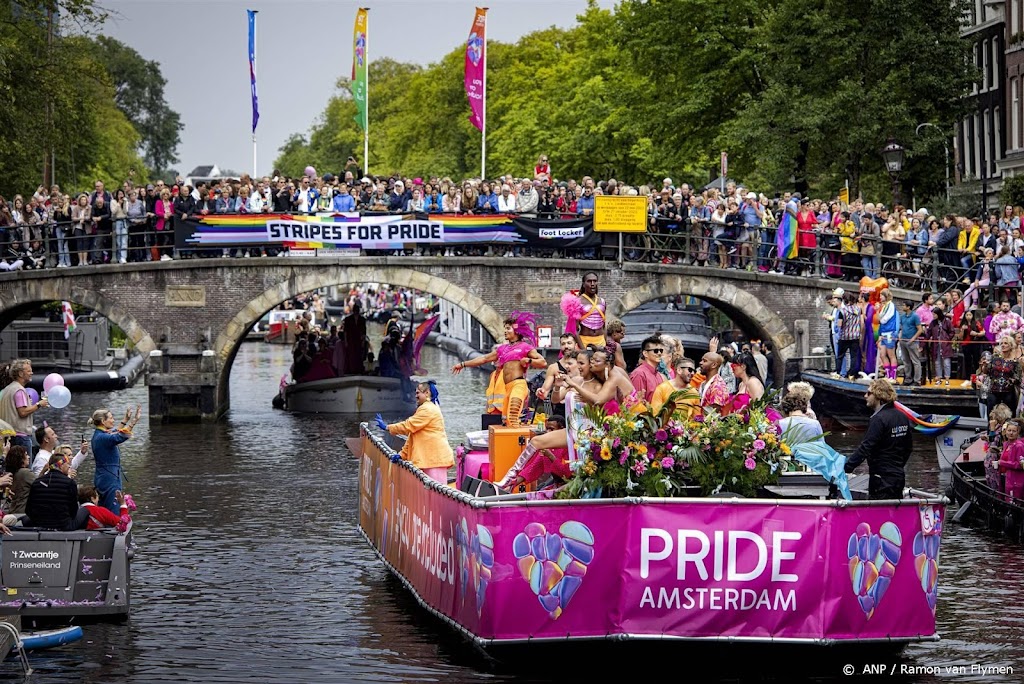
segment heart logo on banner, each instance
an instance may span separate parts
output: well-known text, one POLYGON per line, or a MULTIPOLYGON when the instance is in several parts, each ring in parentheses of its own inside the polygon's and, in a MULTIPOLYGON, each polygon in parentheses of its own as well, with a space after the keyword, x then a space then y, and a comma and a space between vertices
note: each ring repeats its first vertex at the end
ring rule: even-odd
POLYGON ((575 521, 566 521, 559 528, 558 532, 548 532, 541 523, 531 523, 513 539, 513 552, 521 575, 528 584, 551 619, 558 619, 582 583, 588 567, 595 555, 593 534, 586 525, 575 521))
POLYGON ((928 604, 934 616, 936 611, 937 595, 937 582, 940 542, 943 525, 944 508, 922 504, 919 508, 920 517, 922 528, 915 536, 912 547, 915 558, 915 568, 928 604))
POLYGON ((456 533, 460 557, 460 594, 463 604, 466 597, 467 589, 471 588, 475 600, 478 617, 481 616, 486 596, 486 590, 491 578, 491 569, 494 563, 493 538, 488 529, 482 525, 477 525, 474 531, 470 533, 467 521, 463 517, 456 533))
POLYGON ((890 521, 883 524, 878 533, 873 534, 868 523, 861 522, 848 541, 848 556, 852 587, 862 610, 869 620, 880 604, 890 584, 901 555, 902 536, 898 527, 890 521))

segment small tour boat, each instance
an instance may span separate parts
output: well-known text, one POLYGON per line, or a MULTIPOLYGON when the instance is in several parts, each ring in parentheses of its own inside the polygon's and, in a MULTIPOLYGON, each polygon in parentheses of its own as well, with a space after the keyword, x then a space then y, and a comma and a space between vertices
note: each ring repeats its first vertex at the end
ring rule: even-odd
POLYGON ((270 312, 266 319, 264 331, 264 340, 269 343, 279 344, 294 345, 296 338, 296 331, 295 322, 305 313, 312 315, 311 326, 317 324, 314 312, 300 309, 275 309, 270 312))
MULTIPOLYGON (((872 413, 863 398, 870 380, 864 379, 855 381, 818 370, 803 370, 800 378, 811 384, 815 391, 812 400, 812 407, 819 418, 831 418, 850 430, 864 429, 872 413)), ((951 380, 951 385, 933 385, 909 387, 894 384, 898 401, 922 415, 976 417, 980 415, 976 392, 969 381, 951 380)))
POLYGON ((283 385, 280 396, 283 409, 299 413, 317 413, 363 415, 372 415, 379 413, 387 415, 410 414, 416 410, 415 403, 403 387, 401 380, 397 378, 363 375, 352 375, 283 385))
POLYGON ((23 617, 47 618, 72 616, 95 619, 127 617, 130 609, 130 568, 135 549, 130 524, 125 532, 119 533, 114 529, 88 530, 66 532, 14 527, 11 534, 3 536, 0 566, 0 613, 16 613, 23 617))
POLYGON ((363 424, 359 444, 359 530, 384 564, 427 610, 492 656, 507 662, 534 662, 545 645, 557 650, 559 660, 572 663, 589 647, 605 655, 628 644, 680 648, 686 641, 703 653, 716 646, 738 649, 768 649, 777 663, 781 650, 805 648, 826 659, 842 652, 866 657, 895 651, 912 642, 936 640, 937 570, 946 498, 910 490, 902 501, 828 500, 828 484, 819 475, 813 487, 802 472, 792 489, 781 483, 771 489, 778 498, 659 498, 552 500, 530 493, 477 496, 431 480, 407 461, 391 462, 392 450, 363 424))
POLYGON ((1006 495, 989 487, 985 475, 985 467, 982 455, 972 454, 970 450, 965 450, 964 457, 959 458, 954 462, 952 472, 952 488, 956 503, 960 507, 953 520, 963 520, 969 524, 997 532, 1018 543, 1024 542, 1024 501, 1010 498, 1006 495))

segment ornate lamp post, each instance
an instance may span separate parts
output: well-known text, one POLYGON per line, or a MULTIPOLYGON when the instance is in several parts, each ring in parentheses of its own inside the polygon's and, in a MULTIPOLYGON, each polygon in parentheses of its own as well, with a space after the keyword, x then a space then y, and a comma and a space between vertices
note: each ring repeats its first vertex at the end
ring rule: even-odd
POLYGON ((894 139, 890 138, 881 153, 892 182, 893 207, 901 201, 900 193, 899 174, 901 173, 905 158, 905 149, 897 143, 894 139))

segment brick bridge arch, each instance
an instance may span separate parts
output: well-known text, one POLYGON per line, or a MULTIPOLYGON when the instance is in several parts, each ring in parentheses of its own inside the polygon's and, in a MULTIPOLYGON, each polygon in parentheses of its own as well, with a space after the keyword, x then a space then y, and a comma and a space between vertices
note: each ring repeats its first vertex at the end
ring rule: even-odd
POLYGON ((619 318, 625 313, 647 302, 664 297, 680 295, 690 295, 706 301, 725 313, 732 320, 758 332, 762 338, 770 341, 779 361, 776 367, 781 373, 789 359, 799 356, 796 338, 782 317, 744 287, 744 282, 686 274, 664 273, 623 294, 619 299, 608 304, 609 316, 619 318))
POLYGON ((146 355, 157 348, 157 341, 138 319, 119 302, 106 297, 99 291, 79 286, 73 278, 54 278, 35 281, 31 287, 0 291, 0 330, 6 327, 17 317, 43 304, 55 301, 66 301, 94 310, 122 329, 139 353, 146 355))
POLYGON ((213 348, 222 368, 218 385, 218 397, 220 401, 227 401, 230 370, 234 358, 249 329, 269 311, 300 294, 334 286, 365 282, 382 282, 393 286, 413 288, 436 296, 470 312, 489 333, 497 339, 502 337, 504 316, 478 296, 445 279, 405 267, 394 266, 374 269, 369 273, 364 267, 332 266, 297 275, 265 290, 254 298, 226 324, 214 343, 213 348))

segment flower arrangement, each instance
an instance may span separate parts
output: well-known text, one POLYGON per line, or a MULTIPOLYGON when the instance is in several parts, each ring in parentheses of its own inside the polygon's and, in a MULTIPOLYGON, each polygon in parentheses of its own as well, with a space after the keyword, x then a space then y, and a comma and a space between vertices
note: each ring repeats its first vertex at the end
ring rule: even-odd
POLYGON ((558 495, 563 498, 610 498, 626 496, 673 497, 692 495, 706 496, 729 492, 749 497, 756 496, 761 487, 777 482, 782 471, 795 467, 790 459, 792 451, 777 423, 779 416, 770 406, 771 396, 767 395, 740 411, 723 415, 711 410, 686 420, 666 409, 656 416, 650 413, 606 415, 600 408, 586 407, 584 416, 595 426, 577 433, 577 452, 584 457, 574 463, 575 474, 558 495))

